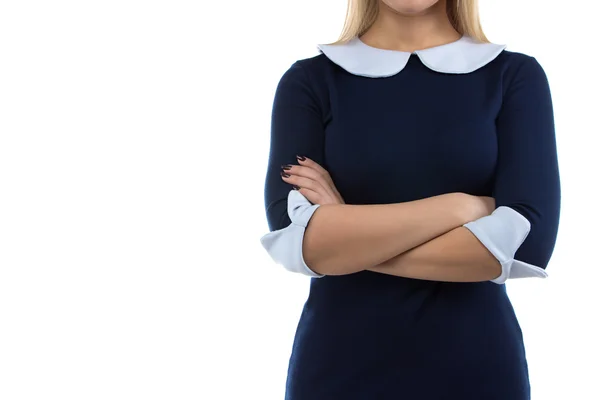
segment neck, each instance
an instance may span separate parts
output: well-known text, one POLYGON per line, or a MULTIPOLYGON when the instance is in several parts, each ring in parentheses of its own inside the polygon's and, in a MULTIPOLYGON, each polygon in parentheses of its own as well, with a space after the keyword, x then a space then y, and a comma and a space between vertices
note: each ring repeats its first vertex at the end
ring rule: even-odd
POLYGON ((379 12, 376 21, 365 34, 361 36, 361 40, 372 47, 410 52, 446 44, 460 39, 461 34, 454 29, 447 15, 445 0, 439 0, 434 5, 419 13, 411 14, 401 14, 392 9, 383 2, 379 0, 379 12))

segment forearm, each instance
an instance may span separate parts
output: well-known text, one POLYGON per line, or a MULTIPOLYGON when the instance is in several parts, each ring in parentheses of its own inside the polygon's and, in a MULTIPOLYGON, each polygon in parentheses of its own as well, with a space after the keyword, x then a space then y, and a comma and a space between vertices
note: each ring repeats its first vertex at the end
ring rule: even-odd
POLYGON ((399 254, 407 251, 468 222, 470 216, 465 205, 468 200, 462 193, 452 193, 410 202, 390 204, 360 205, 333 204, 319 206, 307 225, 303 243, 303 254, 307 265, 315 272, 327 275, 342 275, 361 271, 372 265, 377 265, 399 254))
POLYGON ((392 275, 416 279, 455 282, 474 282, 487 281, 498 277, 501 272, 501 266, 498 261, 467 228, 461 226, 408 251, 394 257, 368 269, 372 271, 392 275))
POLYGON ((523 57, 518 67, 510 71, 500 111, 496 118, 498 157, 492 192, 497 208, 492 214, 475 221, 470 228, 460 227, 409 251, 375 266, 371 270, 383 273, 424 280, 471 282, 494 280, 498 284, 511 277, 543 277, 556 240, 560 213, 560 182, 551 93, 546 75, 539 63, 533 57, 523 57))

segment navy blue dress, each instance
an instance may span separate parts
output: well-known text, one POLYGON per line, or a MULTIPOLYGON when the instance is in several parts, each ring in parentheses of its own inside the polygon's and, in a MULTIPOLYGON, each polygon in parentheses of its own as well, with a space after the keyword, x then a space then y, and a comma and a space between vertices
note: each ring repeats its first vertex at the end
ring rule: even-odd
MULTIPOLYGON (((417 54, 406 54, 406 64, 398 66, 398 72, 371 76, 344 67, 344 63, 322 54, 295 62, 279 81, 273 106, 270 154, 265 189, 265 204, 270 231, 281 229, 291 224, 286 209, 290 186, 280 178, 280 165, 296 162, 296 155, 306 155, 328 170, 346 204, 379 204, 405 202, 453 192, 495 197, 497 206, 511 207, 531 222, 531 231, 514 257, 545 269, 552 254, 558 227, 560 192, 552 105, 547 77, 535 58, 519 53, 503 50, 468 73, 441 72, 417 54)), ((530 398, 527 362, 522 333, 504 285, 490 282, 460 283, 417 280, 365 271, 348 275, 312 278, 293 344, 286 386, 286 400, 371 400, 375 399, 440 400, 525 400, 530 398)))

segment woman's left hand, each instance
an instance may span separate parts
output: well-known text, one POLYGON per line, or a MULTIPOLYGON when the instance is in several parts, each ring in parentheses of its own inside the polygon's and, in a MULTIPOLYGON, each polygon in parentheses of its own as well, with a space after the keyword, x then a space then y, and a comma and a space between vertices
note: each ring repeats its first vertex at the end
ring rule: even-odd
POLYGON ((303 195, 312 203, 321 205, 328 204, 346 204, 335 186, 332 179, 327 170, 314 161, 307 157, 301 158, 297 157, 299 165, 282 165, 281 175, 283 180, 291 185, 303 195))

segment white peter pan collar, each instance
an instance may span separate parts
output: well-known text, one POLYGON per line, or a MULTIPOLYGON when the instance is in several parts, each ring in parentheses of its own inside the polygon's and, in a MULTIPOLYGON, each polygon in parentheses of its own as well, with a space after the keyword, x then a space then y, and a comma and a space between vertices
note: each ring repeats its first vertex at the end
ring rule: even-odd
MULTIPOLYGON (((388 77, 399 73, 406 65, 412 53, 394 50, 379 49, 365 44, 360 38, 356 37, 346 43, 340 44, 318 44, 318 49, 333 62, 352 74, 372 78, 388 77)), ((462 36, 458 41, 414 52, 420 59, 423 64, 434 71, 451 74, 464 74, 472 72, 484 66, 493 60, 505 49, 506 45, 479 42, 468 36, 462 36)))

